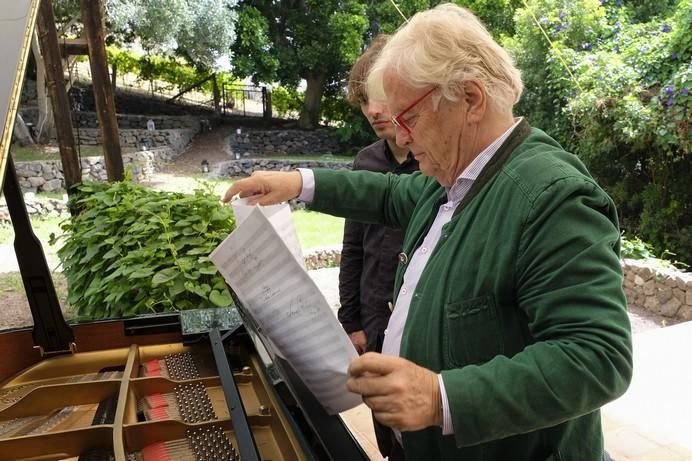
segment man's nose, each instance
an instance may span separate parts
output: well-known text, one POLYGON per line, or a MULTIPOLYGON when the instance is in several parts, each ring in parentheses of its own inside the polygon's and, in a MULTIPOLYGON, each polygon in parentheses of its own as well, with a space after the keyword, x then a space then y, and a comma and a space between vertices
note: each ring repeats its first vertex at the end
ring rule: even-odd
POLYGON ((412 140, 410 132, 406 129, 400 126, 394 125, 395 131, 395 136, 396 144, 400 147, 406 147, 411 144, 412 140))

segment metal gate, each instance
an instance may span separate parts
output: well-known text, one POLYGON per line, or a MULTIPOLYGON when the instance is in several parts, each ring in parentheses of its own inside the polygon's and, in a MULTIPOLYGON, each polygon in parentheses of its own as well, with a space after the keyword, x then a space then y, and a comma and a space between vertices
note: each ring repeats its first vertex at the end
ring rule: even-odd
POLYGON ((222 113, 225 115, 241 115, 244 117, 258 117, 271 118, 271 92, 264 86, 258 86, 231 84, 222 86, 222 113))

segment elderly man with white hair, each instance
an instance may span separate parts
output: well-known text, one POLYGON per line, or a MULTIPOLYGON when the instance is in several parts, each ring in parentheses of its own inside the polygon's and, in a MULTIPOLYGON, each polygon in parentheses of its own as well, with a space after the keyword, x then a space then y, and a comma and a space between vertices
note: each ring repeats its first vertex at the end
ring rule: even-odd
POLYGON ((274 203, 299 196, 314 210, 358 220, 407 229, 393 293, 394 308, 385 336, 382 354, 367 353, 354 360, 349 369, 348 389, 361 394, 377 419, 399 433, 407 460, 546 460, 594 461, 605 459, 599 407, 624 393, 632 375, 631 336, 619 260, 619 233, 615 205, 579 161, 545 133, 514 117, 511 109, 522 93, 521 77, 510 57, 492 38, 473 13, 449 3, 415 15, 386 44, 368 77, 369 95, 387 100, 399 145, 408 147, 420 164, 421 173, 400 176, 359 171, 304 170, 285 173, 264 172, 234 183, 223 198, 260 194, 259 204, 274 203))

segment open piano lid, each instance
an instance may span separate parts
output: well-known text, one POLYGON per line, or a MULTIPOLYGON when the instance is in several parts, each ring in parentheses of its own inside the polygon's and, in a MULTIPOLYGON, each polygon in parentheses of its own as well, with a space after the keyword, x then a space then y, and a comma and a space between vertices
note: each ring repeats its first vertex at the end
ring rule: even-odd
POLYGON ((356 461, 369 459, 338 416, 329 416, 289 365, 274 355, 252 329, 240 324, 232 332, 213 327, 209 332, 183 337, 178 314, 66 325, 57 302, 44 254, 30 226, 9 151, 39 0, 12 0, 0 9, 0 150, 0 187, 8 203, 16 236, 28 233, 32 238, 27 247, 15 247, 34 320, 34 328, 0 332, 0 460, 87 460, 214 459, 331 460, 356 461), (173 398, 171 405, 183 405, 185 398, 175 401, 179 393, 199 396, 200 389, 214 400, 215 420, 205 420, 197 406, 176 409, 177 418, 168 414, 161 420, 155 420, 160 413, 147 406, 152 395, 173 398), (208 367, 206 376, 174 376, 175 363, 198 355, 208 367), (218 452, 209 453, 209 446, 191 454, 193 442, 213 440, 218 452), (233 454, 220 448, 225 444, 234 448, 233 454), (76 426, 65 425, 67 420, 76 421, 76 426), (185 452, 175 452, 183 443, 185 452))

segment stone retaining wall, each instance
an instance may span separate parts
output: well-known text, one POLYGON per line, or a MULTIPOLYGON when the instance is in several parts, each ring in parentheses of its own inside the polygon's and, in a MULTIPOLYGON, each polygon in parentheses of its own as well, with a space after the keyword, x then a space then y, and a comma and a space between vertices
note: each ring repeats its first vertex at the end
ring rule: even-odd
POLYGON ((622 263, 625 276, 624 289, 629 305, 634 305, 663 316, 679 321, 685 321, 692 320, 692 273, 680 271, 671 267, 662 266, 659 260, 638 260, 624 259, 622 263))
POLYGON ((292 130, 247 130, 238 135, 233 135, 226 138, 226 151, 234 158, 253 156, 288 155, 318 155, 340 153, 341 149, 337 140, 332 137, 327 131, 321 130, 312 131, 292 130))
POLYGON ((335 267, 340 266, 341 254, 341 246, 337 247, 323 247, 310 249, 304 254, 304 258, 307 270, 311 270, 335 267))
MULTIPOLYGON (((38 198, 32 193, 28 193, 24 195, 25 206, 28 214, 31 216, 35 215, 43 217, 54 217, 64 215, 66 218, 68 213, 66 202, 67 199, 65 195, 62 199, 50 199, 38 198)), ((5 199, 3 196, 0 200, 0 226, 11 225, 9 211, 6 205, 5 199)))
MULTIPOLYGON (((200 117, 196 116, 165 116, 145 115, 117 114, 118 127, 122 130, 127 130, 131 129, 148 130, 148 121, 152 119, 156 130, 191 129, 197 132, 200 130, 200 117)), ((81 128, 99 128, 98 119, 95 112, 85 112, 83 111, 74 113, 75 125, 81 128)))
MULTIPOLYGON (((53 161, 38 161, 16 162, 16 171, 21 189, 25 192, 51 192, 64 189, 64 179, 61 160, 53 161)), ((123 161, 125 169, 131 168, 133 180, 140 181, 148 179, 155 171, 159 171, 162 165, 175 159, 180 153, 170 147, 165 146, 144 151, 140 151, 123 155, 123 161)), ((103 181, 108 180, 103 157, 83 157, 81 160, 82 180, 87 181, 103 181)))
MULTIPOLYGON (((181 153, 191 142, 197 131, 192 129, 182 129, 160 130, 151 131, 138 129, 134 130, 126 130, 120 130, 120 141, 122 147, 150 148, 155 147, 168 146, 181 153)), ((75 130, 75 139, 82 145, 102 145, 100 129, 95 128, 80 128, 75 130)))
POLYGON ((352 169, 352 162, 323 161, 297 160, 256 159, 255 159, 242 159, 218 163, 212 174, 219 177, 242 177, 249 176, 256 170, 287 171, 297 168, 317 168, 340 169, 352 169))

